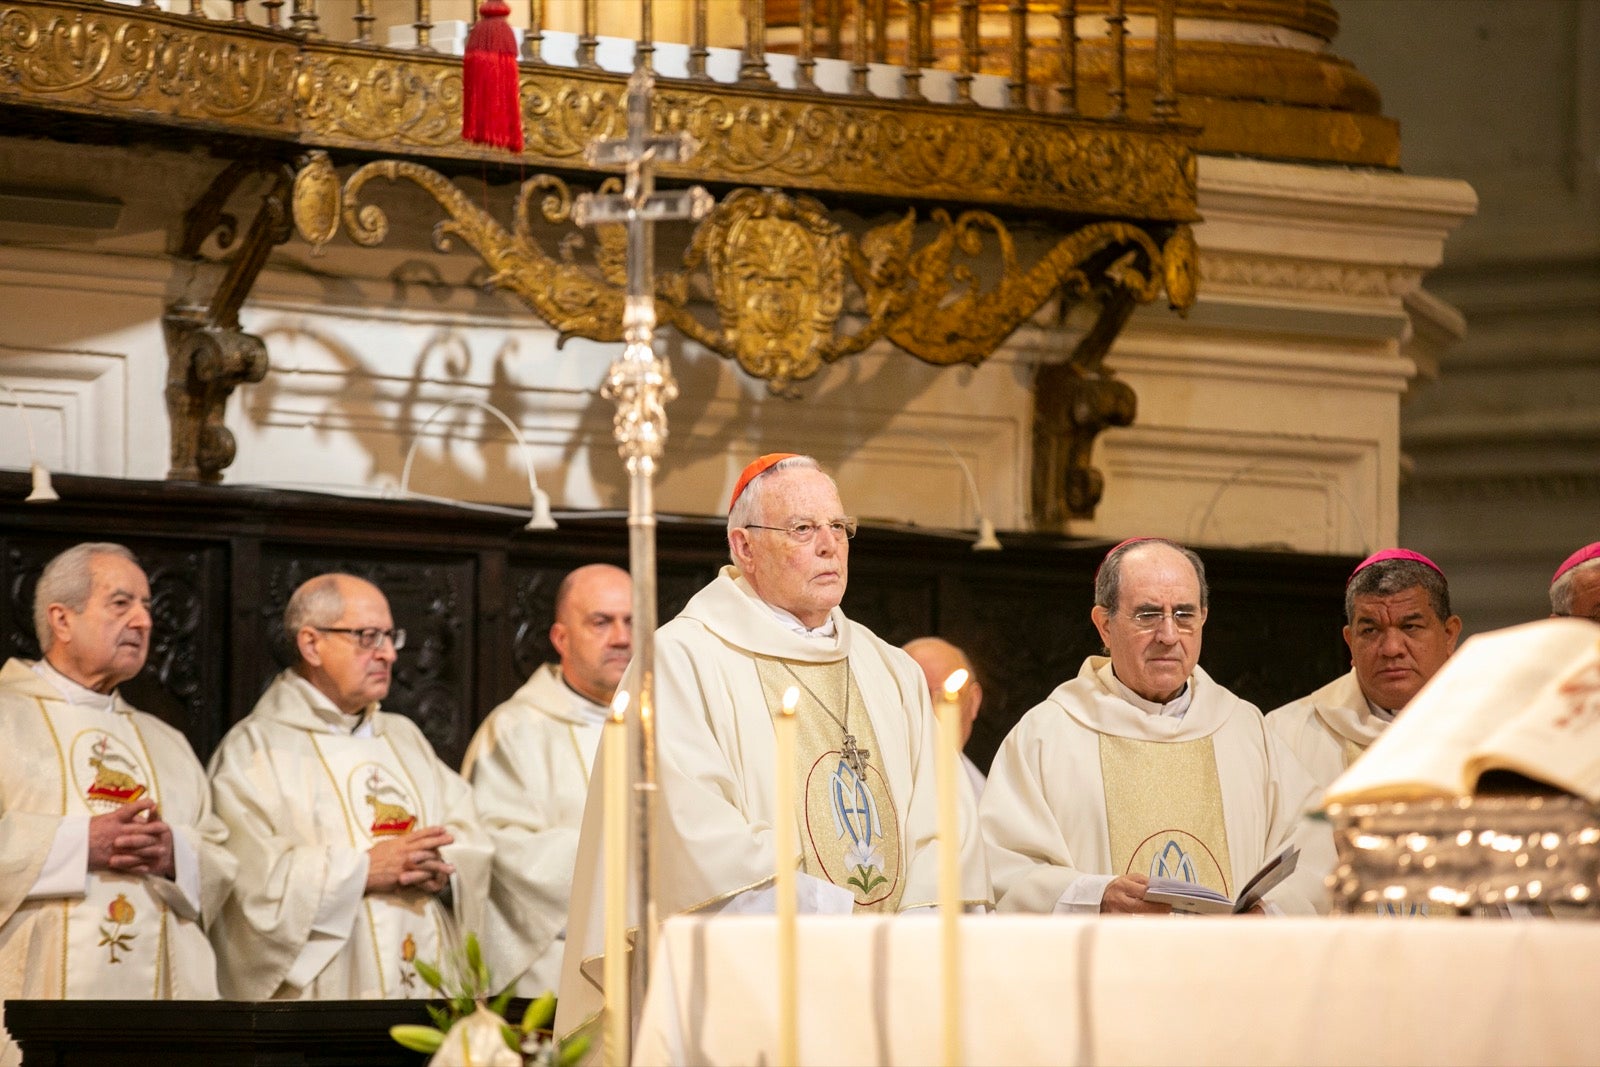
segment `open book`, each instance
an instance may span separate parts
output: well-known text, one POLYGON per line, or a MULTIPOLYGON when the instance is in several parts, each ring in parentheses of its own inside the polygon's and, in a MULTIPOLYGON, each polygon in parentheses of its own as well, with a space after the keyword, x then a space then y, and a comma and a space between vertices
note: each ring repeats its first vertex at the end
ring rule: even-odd
POLYGON ((1207 914, 1248 912, 1269 892, 1295 870, 1301 850, 1292 843, 1273 857, 1247 882, 1236 898, 1231 899, 1210 888, 1186 881, 1167 878, 1152 878, 1144 895, 1145 900, 1170 904, 1175 911, 1207 914))
POLYGON ((1474 636, 1464 643, 1371 747, 1333 783, 1324 798, 1324 805, 1472 796, 1486 772, 1507 771, 1600 804, 1600 626, 1583 619, 1553 618, 1474 636))

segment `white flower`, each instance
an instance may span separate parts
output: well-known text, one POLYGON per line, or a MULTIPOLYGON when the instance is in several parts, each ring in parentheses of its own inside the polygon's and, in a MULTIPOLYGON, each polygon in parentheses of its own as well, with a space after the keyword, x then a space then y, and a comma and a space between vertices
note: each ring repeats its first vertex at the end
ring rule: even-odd
POLYGON ((851 867, 866 867, 870 869, 881 869, 883 865, 883 859, 881 853, 871 843, 869 839, 865 841, 856 841, 849 849, 847 853, 847 861, 851 867))

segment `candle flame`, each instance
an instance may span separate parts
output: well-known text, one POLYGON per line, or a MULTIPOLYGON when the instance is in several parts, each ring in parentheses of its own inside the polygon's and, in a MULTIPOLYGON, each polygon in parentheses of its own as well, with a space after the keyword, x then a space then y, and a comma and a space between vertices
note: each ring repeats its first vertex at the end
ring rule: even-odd
POLYGON ((969 673, 966 669, 962 668, 951 673, 943 683, 943 690, 947 700, 954 700, 968 680, 969 673))
POLYGON ((782 700, 782 714, 789 716, 794 715, 799 699, 799 689, 795 686, 790 686, 785 691, 782 700))
POLYGON ((630 701, 630 693, 624 690, 618 690, 611 701, 611 720, 621 724, 625 719, 625 713, 630 701))

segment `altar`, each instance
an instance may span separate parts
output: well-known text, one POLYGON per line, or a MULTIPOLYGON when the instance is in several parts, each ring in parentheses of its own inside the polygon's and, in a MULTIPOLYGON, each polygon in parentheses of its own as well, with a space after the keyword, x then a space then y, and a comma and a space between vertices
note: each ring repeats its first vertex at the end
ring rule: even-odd
MULTIPOLYGON (((1241 919, 967 916, 962 919, 962 1017, 966 1063, 1110 1065, 1135 1064, 1600 1064, 1600 1029, 1592 1025, 1600 991, 1600 923, 1542 921, 1424 921, 1372 918, 1241 919)), ((939 923, 936 916, 808 917, 799 920, 800 1063, 922 1065, 942 1063, 939 923)), ((777 1020, 774 918, 676 918, 664 924, 634 1052, 636 1065, 775 1063, 777 1020)))

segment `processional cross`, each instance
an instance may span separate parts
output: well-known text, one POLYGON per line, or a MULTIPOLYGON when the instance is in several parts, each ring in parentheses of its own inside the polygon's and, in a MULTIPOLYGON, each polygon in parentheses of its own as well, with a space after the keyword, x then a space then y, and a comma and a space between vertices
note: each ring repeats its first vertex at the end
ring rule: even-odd
MULTIPOLYGON (((609 223, 625 224, 627 288, 623 314, 624 351, 609 368, 601 394, 615 402, 614 436, 629 473, 630 570, 633 580, 634 651, 637 668, 628 702, 638 728, 633 780, 632 843, 635 858, 637 918, 642 930, 633 947, 632 1002, 640 1005, 659 925, 654 899, 653 833, 657 795, 654 690, 654 634, 656 627, 655 510, 652 481, 666 438, 665 404, 678 395, 667 361, 654 352, 654 224, 659 221, 702 219, 715 204, 702 186, 671 192, 657 192, 654 185, 655 164, 686 162, 699 146, 687 132, 660 136, 653 134, 652 103, 654 76, 642 66, 629 79, 626 97, 626 137, 593 141, 585 148, 585 160, 593 167, 624 166, 625 178, 621 195, 582 194, 573 205, 573 220, 581 226, 609 223)), ((611 1052, 613 1062, 628 1062, 625 1025, 611 1052)))

